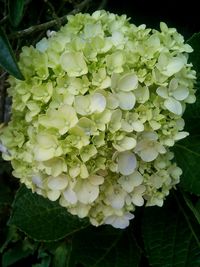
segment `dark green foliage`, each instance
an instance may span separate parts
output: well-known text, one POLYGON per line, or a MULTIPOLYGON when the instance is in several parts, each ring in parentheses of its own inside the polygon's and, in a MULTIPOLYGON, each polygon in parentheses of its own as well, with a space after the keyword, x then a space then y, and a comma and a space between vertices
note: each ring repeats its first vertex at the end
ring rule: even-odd
POLYGON ((9 0, 9 4, 8 2, 9 8, 9 18, 11 23, 13 27, 17 27, 20 23, 22 19, 24 10, 25 0, 9 0))
POLYGON ((190 135, 192 136, 190 136, 184 140, 178 143, 177 144, 174 149, 176 161, 182 169, 183 170, 183 174, 181 178, 181 186, 186 190, 197 195, 200 195, 200 163, 199 165, 200 159, 200 135, 194 136, 190 135))
POLYGON ((157 207, 150 208, 146 208, 144 214, 143 223, 142 227, 145 247, 150 264, 154 267, 192 267, 192 266, 196 267, 200 266, 200 243, 199 236, 195 234, 195 232, 193 229, 196 225, 188 220, 190 220, 187 214, 183 213, 179 206, 177 204, 174 198, 164 204, 166 205, 161 209, 157 207))
POLYGON ((197 73, 197 77, 199 78, 200 72, 200 48, 199 50, 200 44, 200 33, 196 33, 190 38, 189 38, 187 42, 191 45, 194 51, 190 56, 189 59, 191 63, 192 61, 193 66, 197 73))
POLYGON ((19 79, 23 80, 23 76, 17 64, 14 54, 7 38, 3 30, 0 27, 0 65, 7 71, 18 79, 19 79))

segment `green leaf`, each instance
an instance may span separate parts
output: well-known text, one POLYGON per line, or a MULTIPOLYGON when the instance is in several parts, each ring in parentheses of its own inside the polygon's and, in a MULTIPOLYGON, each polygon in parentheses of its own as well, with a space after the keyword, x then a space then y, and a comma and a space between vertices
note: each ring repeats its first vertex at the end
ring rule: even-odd
POLYGON ((189 61, 192 62, 193 66, 197 73, 197 77, 199 77, 200 73, 200 48, 199 50, 200 46, 200 33, 196 33, 186 42, 191 45, 194 51, 193 50, 193 54, 192 52, 189 57, 189 61))
POLYGON ((200 132, 200 84, 199 86, 198 84, 199 88, 197 89, 196 96, 196 102, 190 105, 187 105, 186 110, 183 117, 185 121, 185 130, 189 132, 189 133, 194 135, 200 132))
POLYGON ((71 215, 67 212, 66 208, 61 207, 57 202, 53 202, 34 193, 33 193, 24 186, 22 186, 17 193, 13 206, 11 217, 9 221, 9 225, 14 225, 34 239, 40 241, 55 241, 80 230, 88 226, 88 222, 85 220, 81 220, 76 216, 71 215))
POLYGON ((182 192, 183 200, 184 198, 185 202, 189 208, 192 212, 194 216, 199 224, 200 226, 200 210, 198 206, 198 202, 196 205, 194 205, 188 195, 184 192, 182 192))
POLYGON ((5 34, 1 28, 0 29, 0 65, 7 71, 12 75, 18 79, 23 80, 24 80, 24 78, 17 64, 14 54, 7 38, 5 34))
POLYGON ((53 257, 52 267, 70 267, 69 264, 70 257, 72 249, 72 244, 70 242, 67 242, 63 243, 59 246, 57 248, 54 253, 54 259, 53 257))
POLYGON ((13 27, 17 27, 20 23, 22 19, 23 15, 24 8, 25 2, 24 0, 9 0, 9 18, 11 23, 13 27))
POLYGON ((38 263, 31 266, 33 267, 49 267, 51 262, 51 257, 49 256, 42 258, 41 263, 38 263))
POLYGON ((21 238, 18 232, 16 227, 14 226, 10 226, 7 231, 6 235, 6 239, 0 248, 0 253, 2 253, 7 247, 10 243, 15 243, 21 239, 21 238))
POLYGON ((2 259, 2 267, 6 267, 12 265, 17 262, 24 258, 25 258, 33 254, 35 250, 35 248, 33 244, 32 246, 28 240, 25 240, 21 243, 19 243, 15 245, 15 246, 11 248, 3 254, 2 259))
POLYGON ((51 255, 49 255, 48 251, 47 253, 43 245, 41 245, 38 250, 37 252, 38 256, 39 257, 37 257, 40 262, 36 264, 32 265, 32 267, 49 267, 51 262, 51 255))
POLYGON ((81 263, 86 267, 111 267, 128 267, 132 266, 136 267, 139 265, 140 257, 140 251, 132 235, 127 231, 129 230, 124 231, 106 226, 97 228, 91 227, 82 231, 74 235, 72 244, 74 257, 77 263, 81 263))
POLYGON ((174 148, 175 155, 176 161, 183 171, 183 173, 181 177, 180 185, 184 190, 188 191, 197 195, 200 195, 200 163, 199 165, 200 159, 200 136, 198 135, 196 136, 190 136, 184 140, 180 142, 177 143, 174 148))
POLYGON ((8 205, 12 203, 12 194, 10 188, 0 179, 1 186, 0 187, 0 208, 3 204, 4 207, 4 205, 8 205))
POLYGON ((199 214, 200 214, 200 199, 199 199, 195 207, 199 214))
POLYGON ((144 214, 142 228, 144 243, 146 252, 149 259, 149 262, 152 267, 195 267, 200 266, 200 248, 188 223, 185 217, 181 212, 174 199, 173 201, 166 203, 163 208, 156 207, 146 208, 144 214))

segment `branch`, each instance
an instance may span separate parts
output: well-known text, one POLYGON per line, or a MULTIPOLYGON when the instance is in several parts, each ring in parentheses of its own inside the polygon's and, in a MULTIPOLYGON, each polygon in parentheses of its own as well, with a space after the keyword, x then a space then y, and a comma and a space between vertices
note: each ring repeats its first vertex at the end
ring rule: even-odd
POLYGON ((7 15, 0 20, 0 25, 4 24, 8 19, 8 15, 7 15))
POLYGON ((82 11, 85 7, 89 5, 89 3, 93 0, 85 0, 78 4, 77 4, 73 10, 66 15, 57 19, 52 20, 42 24, 32 26, 28 28, 17 32, 10 35, 9 38, 12 39, 23 37, 30 34, 34 32, 36 32, 48 29, 56 25, 60 25, 66 23, 67 21, 67 16, 71 14, 76 14, 82 11))

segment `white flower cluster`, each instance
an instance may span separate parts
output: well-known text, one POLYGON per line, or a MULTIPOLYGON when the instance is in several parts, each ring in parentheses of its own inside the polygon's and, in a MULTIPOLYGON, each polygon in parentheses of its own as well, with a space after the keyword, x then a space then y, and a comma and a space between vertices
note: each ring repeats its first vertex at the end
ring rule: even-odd
POLYGON ((58 200, 61 206, 66 207, 69 212, 82 218, 88 216, 92 225, 110 224, 118 228, 125 228, 134 216, 132 213, 137 206, 163 205, 164 198, 169 194, 169 190, 179 182, 181 170, 173 161, 173 153, 168 150, 176 141, 185 137, 189 134, 183 131, 184 123, 182 116, 187 103, 193 103, 195 98, 193 86, 195 79, 195 72, 187 62, 188 54, 193 51, 189 45, 184 43, 183 37, 173 28, 168 28, 165 23, 160 24, 160 31, 148 29, 143 25, 137 27, 129 22, 125 15, 120 16, 103 11, 97 11, 91 15, 87 14, 68 15, 68 23, 57 32, 52 32, 48 38, 44 38, 34 47, 23 47, 20 57, 19 65, 25 77, 23 82, 12 77, 8 78, 10 83, 9 93, 13 98, 12 111, 12 118, 8 126, 2 132, 0 138, 3 146, 3 158, 11 161, 14 170, 12 174, 33 191, 53 201, 58 200))

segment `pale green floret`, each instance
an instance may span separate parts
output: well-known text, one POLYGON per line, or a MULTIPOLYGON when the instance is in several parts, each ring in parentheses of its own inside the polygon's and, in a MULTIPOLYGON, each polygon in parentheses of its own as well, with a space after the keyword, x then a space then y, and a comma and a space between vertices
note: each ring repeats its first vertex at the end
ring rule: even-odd
POLYGON ((158 87, 156 91, 158 95, 164 99, 164 105, 168 110, 177 115, 181 115, 183 111, 183 108, 180 101, 184 101, 189 95, 189 90, 186 86, 177 84, 180 82, 176 79, 172 79, 169 84, 169 88, 165 87, 158 87))
POLYGON ((76 77, 81 76, 88 73, 88 70, 87 65, 84 59, 83 53, 79 52, 65 52, 61 55, 60 64, 64 71, 66 71, 69 77, 76 77))
POLYGON ((75 126, 78 121, 78 119, 75 111, 72 107, 67 105, 63 105, 57 109, 49 109, 46 113, 46 115, 43 115, 39 116, 38 120, 39 124, 40 124, 46 128, 54 128, 58 130, 58 131, 61 135, 65 134, 68 130, 74 126, 75 126))
POLYGON ((160 31, 148 29, 145 25, 136 26, 130 23, 125 15, 120 16, 104 11, 97 11, 92 14, 80 14, 68 16, 68 23, 57 32, 48 32, 47 36, 37 43, 35 47, 23 47, 18 64, 26 80, 21 81, 10 76, 8 80, 10 85, 8 92, 12 99, 12 117, 7 127, 0 129, 0 149, 5 160, 10 160, 13 167, 13 175, 34 192, 47 198, 52 201, 57 201, 72 214, 82 218, 87 217, 94 226, 109 224, 117 228, 125 228, 134 217, 132 213, 137 206, 162 206, 171 188, 179 182, 182 171, 172 160, 174 154, 168 150, 176 141, 186 137, 188 133, 184 131, 184 122, 182 116, 188 104, 196 102, 194 86, 196 74, 188 60, 188 55, 192 50, 175 28, 168 28, 165 23, 160 23, 160 31))
POLYGON ((144 132, 139 136, 138 140, 139 139, 136 147, 135 148, 135 152, 140 156, 143 161, 149 162, 155 160, 159 154, 163 154, 166 153, 166 150, 163 145, 161 145, 158 141, 158 137, 156 133, 154 132, 144 132))

